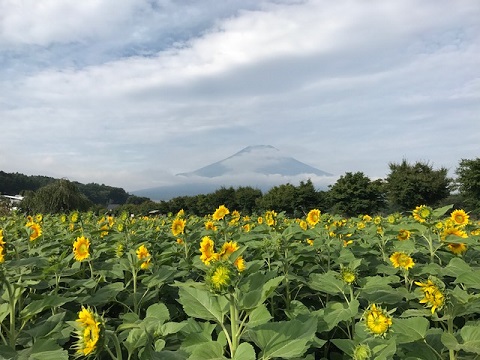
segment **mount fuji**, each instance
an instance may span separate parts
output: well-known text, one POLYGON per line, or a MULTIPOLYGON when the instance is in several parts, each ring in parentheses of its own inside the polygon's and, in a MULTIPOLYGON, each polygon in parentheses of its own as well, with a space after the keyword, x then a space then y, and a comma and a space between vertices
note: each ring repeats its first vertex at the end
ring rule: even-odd
POLYGON ((191 196, 210 193, 221 187, 240 186, 249 186, 260 189, 264 192, 277 185, 289 183, 297 183, 301 181, 310 179, 316 186, 325 187, 333 182, 334 176, 327 172, 306 164, 292 157, 269 145, 249 146, 230 156, 218 161, 190 172, 176 174, 176 184, 134 191, 133 195, 148 197, 153 200, 166 200, 178 196, 191 196))

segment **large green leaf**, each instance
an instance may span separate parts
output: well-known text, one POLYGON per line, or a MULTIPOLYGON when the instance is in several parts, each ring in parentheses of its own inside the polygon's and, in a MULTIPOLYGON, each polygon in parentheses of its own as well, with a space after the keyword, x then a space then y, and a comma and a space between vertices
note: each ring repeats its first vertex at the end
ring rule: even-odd
POLYGON ((104 305, 108 302, 114 300, 119 293, 124 289, 124 284, 121 282, 116 282, 106 285, 99 289, 89 298, 85 299, 85 303, 89 305, 96 306, 104 305))
POLYGON ((480 326, 466 325, 460 330, 460 334, 462 338, 463 342, 460 346, 461 349, 468 352, 472 352, 480 355, 480 326))
POLYGON ((256 360, 256 356, 255 351, 252 345, 248 343, 245 342, 240 344, 236 350, 234 357, 231 358, 234 360, 256 360))
POLYGON ((333 329, 336 326, 343 321, 350 320, 354 318, 358 312, 359 304, 358 300, 354 299, 348 304, 337 302, 329 302, 325 308, 324 313, 324 320, 327 324, 329 330, 333 329))
POLYGON ((182 305, 184 310, 187 315, 196 318, 207 320, 211 320, 222 323, 229 306, 228 300, 223 296, 216 295, 204 289, 190 286, 186 284, 175 283, 179 288, 179 301, 182 305))
POLYGON ((424 339, 428 330, 430 326, 429 320, 423 317, 413 317, 411 318, 398 318, 393 321, 392 328, 393 333, 396 335, 398 343, 406 343, 413 342, 419 340, 424 339))
POLYGON ((50 295, 46 296, 39 300, 34 300, 20 311, 20 317, 25 318, 23 319, 28 319, 37 314, 48 308, 57 307, 69 302, 75 300, 75 298, 67 298, 57 295, 50 295))
POLYGON ((224 350, 222 345, 214 340, 209 342, 203 343, 195 347, 192 353, 188 359, 191 360, 223 360, 227 359, 223 355, 224 350))
POLYGON ((305 321, 293 320, 285 322, 274 322, 261 325, 249 331, 249 335, 261 350, 259 357, 260 359, 283 358, 293 358, 302 356, 308 347, 308 343, 313 340, 317 326, 317 319, 313 317, 305 321))
POLYGON ((314 273, 316 274, 311 274, 308 284, 311 289, 316 290, 323 293, 334 295, 341 294, 344 292, 345 286, 344 282, 340 279, 338 274, 334 271, 330 271, 323 274, 314 273))

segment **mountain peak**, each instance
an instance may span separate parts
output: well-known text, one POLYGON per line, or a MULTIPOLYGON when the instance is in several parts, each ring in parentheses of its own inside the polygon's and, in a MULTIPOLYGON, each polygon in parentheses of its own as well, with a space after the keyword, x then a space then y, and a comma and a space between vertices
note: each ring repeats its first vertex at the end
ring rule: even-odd
POLYGON ((291 157, 285 156, 276 148, 270 145, 255 145, 248 146, 231 156, 191 172, 176 174, 182 176, 196 176, 209 178, 220 177, 226 175, 237 175, 249 173, 251 174, 291 176, 303 174, 313 174, 321 176, 331 176, 331 174, 301 162, 291 157))

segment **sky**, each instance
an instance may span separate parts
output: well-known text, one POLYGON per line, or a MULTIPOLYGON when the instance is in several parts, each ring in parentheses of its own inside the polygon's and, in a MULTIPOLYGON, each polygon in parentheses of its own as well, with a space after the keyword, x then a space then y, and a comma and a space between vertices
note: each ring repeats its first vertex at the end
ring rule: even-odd
POLYGON ((175 183, 178 173, 189 172, 223 159, 250 145, 270 145, 309 165, 338 176, 351 172, 361 172, 373 179, 386 177, 389 172, 389 163, 427 161, 435 168, 446 167, 452 176, 461 159, 480 158, 480 1, 470 0, 372 0, 366 1, 354 0, 181 0, 0 0, 0 170, 118 186, 130 191, 175 183))

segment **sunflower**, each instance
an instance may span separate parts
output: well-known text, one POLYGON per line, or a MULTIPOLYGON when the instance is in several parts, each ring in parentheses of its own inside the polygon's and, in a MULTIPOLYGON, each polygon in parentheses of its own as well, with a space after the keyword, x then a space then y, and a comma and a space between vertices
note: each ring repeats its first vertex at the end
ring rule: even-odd
POLYGON ((397 239, 401 241, 403 241, 408 240, 411 236, 411 232, 408 230, 402 229, 398 231, 397 238, 397 239))
POLYGON ((186 220, 180 218, 176 218, 172 223, 171 230, 173 235, 176 236, 177 236, 184 233, 185 226, 186 224, 186 220))
POLYGON ((406 270, 413 267, 415 264, 412 258, 408 255, 402 252, 395 252, 390 256, 390 260, 395 268, 399 268, 399 267, 406 270))
POLYGON ((306 220, 310 226, 314 227, 320 220, 320 214, 321 214, 320 210, 316 209, 311 209, 307 215, 307 216, 306 220))
POLYGON ((229 288, 233 283, 235 279, 235 274, 237 271, 232 264, 228 262, 218 261, 213 264, 206 275, 206 282, 212 292, 219 294, 223 294, 227 292, 229 288))
POLYGON ((450 251, 456 255, 459 255, 464 253, 465 251, 466 253, 467 248, 466 244, 462 243, 449 243, 447 246, 450 251))
POLYGON ((5 245, 3 231, 3 229, 0 229, 0 246, 1 246, 5 245))
POLYGON ((231 241, 224 243, 220 252, 219 255, 222 259, 223 260, 227 260, 230 256, 233 253, 239 249, 237 242, 231 241))
POLYGON ((99 342, 103 336, 104 326, 104 320, 96 313, 90 307, 86 308, 82 306, 82 310, 78 313, 78 317, 75 323, 75 328, 77 329, 76 336, 79 338, 74 346, 76 350, 76 357, 91 355, 95 353, 99 347, 99 342))
POLYGON ((421 223, 425 223, 430 217, 432 214, 432 209, 429 207, 425 205, 420 205, 415 208, 412 213, 415 220, 421 223))
POLYGON ((367 360, 371 358, 372 353, 370 347, 366 344, 359 344, 354 348, 353 355, 353 360, 367 360))
POLYGON ((372 219, 372 217, 368 215, 364 215, 362 218, 362 220, 366 222, 370 222, 372 219))
POLYGON ((26 227, 30 230, 29 233, 30 233, 29 238, 30 241, 34 241, 35 240, 42 235, 42 229, 40 225, 36 223, 32 222, 28 222, 26 225, 26 227))
POLYGON ((444 229, 441 235, 441 239, 444 241, 446 240, 448 236, 454 236, 462 238, 468 238, 468 234, 464 231, 458 228, 452 227, 448 227, 444 229))
POLYGON ((374 336, 385 336, 389 329, 392 325, 392 319, 388 312, 379 307, 375 304, 373 304, 364 312, 363 317, 364 321, 367 328, 374 336))
POLYGON ((200 244, 200 250, 201 254, 200 259, 206 266, 210 265, 210 262, 218 260, 219 256, 215 251, 214 247, 214 243, 212 239, 208 236, 204 236, 200 244))
POLYGON ((72 223, 76 223, 78 221, 79 213, 77 212, 73 212, 70 216, 70 220, 72 223))
POLYGON ((415 282, 416 285, 420 286, 420 290, 423 292, 424 298, 420 300, 420 303, 425 303, 427 307, 431 307, 431 313, 433 314, 437 309, 441 309, 445 302, 445 295, 442 288, 430 279, 428 279, 426 283, 419 282, 415 282))
POLYGON ((261 216, 260 215, 257 219, 257 223, 260 224, 264 223, 263 222, 263 217, 261 216))
POLYGON ((244 271, 246 269, 246 265, 245 261, 242 256, 240 256, 234 261, 234 265, 238 270, 240 272, 244 271))
POLYGON ((275 219, 277 215, 277 213, 276 212, 272 210, 273 211, 267 211, 265 214, 265 221, 268 226, 274 226, 275 224, 275 219))
POLYGON ((1 244, 0 247, 0 263, 3 263, 5 261, 4 252, 4 248, 1 244))
POLYGON ((89 251, 90 242, 88 238, 81 236, 82 237, 77 237, 77 238, 73 245, 73 251, 74 257, 76 261, 82 261, 86 259, 90 256, 89 251))
POLYGON ((454 223, 458 226, 463 226, 468 224, 469 219, 469 215, 463 210, 454 210, 451 214, 450 219, 452 219, 454 223))
POLYGON ((315 245, 314 244, 314 240, 310 239, 308 239, 306 240, 307 244, 309 244, 311 246, 315 245))
POLYGON ((347 284, 351 284, 355 282, 357 277, 357 276, 356 272, 348 267, 342 267, 341 270, 340 275, 343 282, 347 284))
POLYGON ((212 216, 213 220, 222 220, 226 215, 230 213, 229 209, 227 208, 223 205, 222 205, 218 207, 212 216))
POLYGON ((308 229, 308 225, 307 222, 302 220, 302 221, 299 222, 299 225, 302 230, 306 231, 308 229))
POLYGON ((145 245, 141 245, 136 251, 137 258, 142 262, 141 266, 140 266, 142 270, 148 269, 151 260, 151 256, 147 249, 145 245))
POLYGON ((205 229, 208 230, 216 231, 217 229, 217 228, 214 223, 213 221, 208 221, 206 222, 205 223, 205 229))

